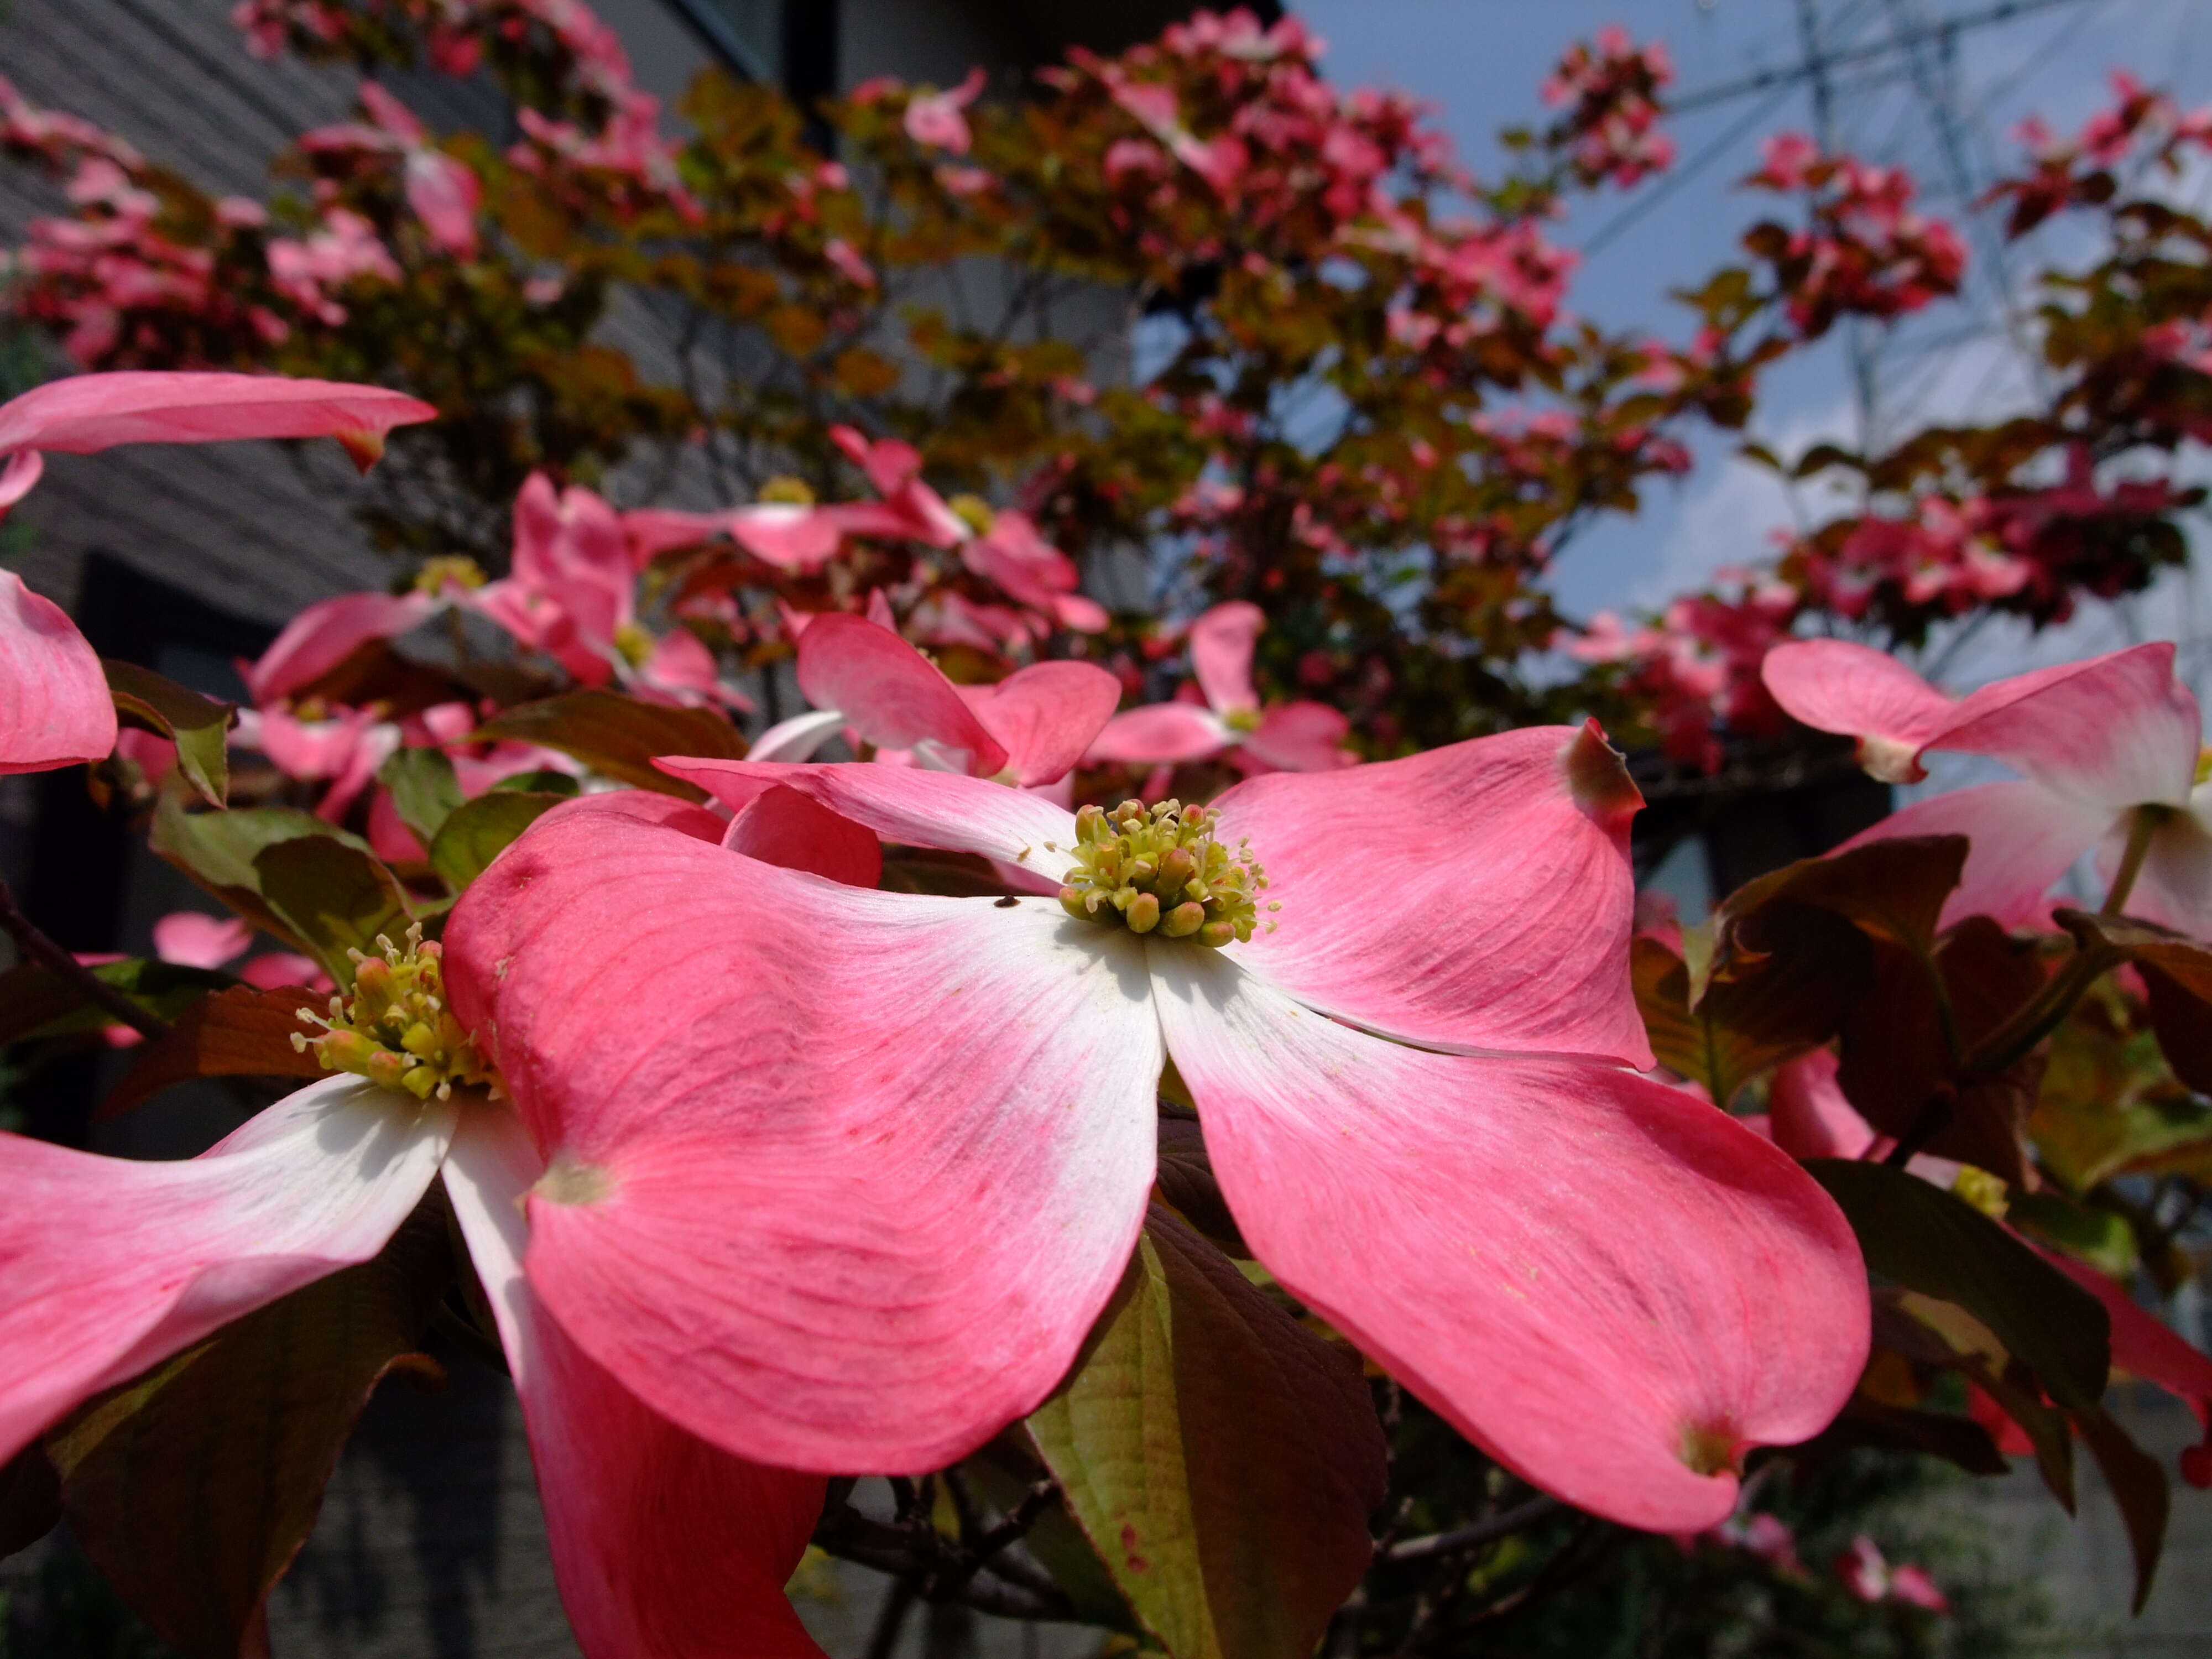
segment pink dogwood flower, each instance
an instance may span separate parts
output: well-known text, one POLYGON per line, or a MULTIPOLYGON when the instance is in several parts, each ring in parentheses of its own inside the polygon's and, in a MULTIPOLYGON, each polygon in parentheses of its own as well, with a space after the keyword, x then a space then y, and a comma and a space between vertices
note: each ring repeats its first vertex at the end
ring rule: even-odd
POLYGON ((916 144, 947 150, 957 155, 965 155, 970 147, 971 135, 964 112, 985 90, 988 76, 981 66, 972 69, 960 85, 949 90, 912 98, 907 107, 902 123, 907 134, 916 144))
POLYGON ((1635 1074, 1653 1063, 1630 988, 1628 823, 1641 799, 1595 728, 1534 728, 1340 773, 1249 779, 1210 807, 1066 811, 1034 794, 919 768, 664 760, 664 769, 748 806, 776 784, 898 842, 979 854, 1061 884, 1058 898, 959 899, 855 889, 760 862, 590 799, 548 813, 471 888, 447 933, 454 1010, 488 1042, 551 1173, 526 1199, 530 1285, 578 1346, 692 1433, 780 1468, 908 1471, 941 1468, 1034 1407, 1058 1385, 1131 1256, 1154 1175, 1156 1093, 1168 1058, 1198 1106, 1220 1183, 1248 1242, 1280 1281, 1508 1467, 1577 1504, 1643 1528, 1696 1531, 1730 1513, 1746 1450, 1816 1433, 1849 1395, 1868 1347, 1867 1284, 1854 1240, 1836 1208, 1788 1157, 1706 1103, 1635 1074))
MULTIPOLYGON (((433 407, 383 387, 228 374, 129 372, 72 377, 41 386, 0 406, 0 519, 35 485, 42 472, 44 452, 87 453, 136 442, 191 443, 245 438, 336 436, 364 467, 376 458, 391 428, 434 417, 433 407)), ((13 573, 0 572, 0 775, 47 769, 103 758, 114 746, 118 729, 112 705, 96 654, 58 607, 27 589, 13 573)))
POLYGON ((1963 788, 1911 804, 1846 844, 1907 836, 1966 835, 1972 843, 1962 879, 1943 910, 1943 926, 1978 913, 2015 927, 2037 917, 2045 893, 2083 854, 2095 849, 2102 872, 2133 915, 2201 936, 2212 936, 2212 788, 2200 781, 2202 720, 2194 696, 2174 677, 2174 646, 2158 641, 1996 682, 1954 702, 1885 653, 1843 641, 1814 641, 1780 646, 1767 656, 1761 673, 1783 708, 1809 726, 1855 736, 1862 764, 1875 776, 1895 783, 1924 777, 1921 757, 1936 750, 1989 755, 2023 775, 2019 780, 1963 788))
POLYGON ((1856 1598, 1870 1605, 1895 1601, 1938 1613, 1948 1613, 1949 1603, 1923 1568, 1910 1565, 1891 1566, 1875 1541, 1860 1534, 1838 1559, 1834 1566, 1838 1577, 1856 1598))
POLYGON ((1162 766, 1229 755, 1248 771, 1323 771, 1352 764, 1358 757, 1343 747, 1350 723, 1340 711, 1317 702, 1302 701, 1261 705, 1251 681, 1251 657, 1266 618, 1258 605, 1235 600, 1213 607, 1193 623, 1188 634, 1192 669, 1206 705, 1178 700, 1140 708, 1115 716, 1091 747, 1086 760, 1162 766))
MULTIPOLYGON (((417 945, 362 963, 354 1001, 337 1015, 326 1051, 373 1075, 333 1075, 280 1101, 199 1158, 173 1163, 116 1159, 0 1135, 0 1343, 15 1360, 0 1381, 0 1461, 4 1461, 90 1395, 125 1381, 293 1290, 378 1253, 434 1182, 441 1179, 499 1326, 533 1451, 562 1598, 589 1659, 629 1659, 642 1652, 691 1659, 741 1650, 785 1659, 821 1659, 780 1589, 804 1549, 823 1498, 822 1479, 746 1463, 655 1413, 546 1319, 522 1266, 527 1237, 519 1203, 547 1171, 511 1106, 488 1095, 472 1048, 437 1002, 437 946, 417 945), (398 1047, 401 1028, 424 1018, 439 1026, 442 1048, 428 1058, 398 1047)), ((674 804, 641 809, 659 822, 685 815, 719 832, 710 815, 674 804)))
POLYGON ((1111 714, 1120 692, 1113 675, 1092 665, 1063 660, 1033 664, 989 686, 957 686, 885 622, 835 612, 811 617, 798 639, 797 676, 801 690, 816 708, 762 732, 749 751, 758 761, 804 761, 839 730, 849 728, 862 742, 923 766, 988 777, 1028 787, 1050 784, 1066 776, 1111 714))
POLYGON ((511 574, 487 583, 476 572, 465 581, 431 563, 416 591, 403 594, 354 593, 317 603, 295 617, 246 676, 257 701, 283 696, 311 684, 368 641, 397 638, 452 607, 472 611, 493 621, 526 648, 551 657, 580 685, 597 688, 617 681, 646 701, 750 707, 742 695, 720 684, 712 653, 691 631, 678 626, 656 637, 638 622, 635 600, 637 561, 624 520, 602 497, 580 486, 557 491, 547 475, 533 472, 516 498, 511 574))
MULTIPOLYGON (((254 935, 252 925, 236 917, 216 917, 197 911, 178 911, 167 915, 155 922, 151 933, 155 953, 162 961, 208 969, 223 969, 251 950, 254 935)), ((294 952, 271 951, 257 955, 241 963, 235 971, 242 981, 262 989, 294 986, 326 993, 334 988, 327 975, 309 958, 294 952)))
POLYGON ((475 217, 481 201, 482 184, 469 165, 437 149, 420 119, 397 98, 374 80, 363 80, 356 93, 370 124, 344 124, 313 130, 301 137, 300 146, 306 154, 341 156, 349 154, 395 156, 402 162, 407 201, 436 246, 462 259, 474 259, 479 248, 475 217))

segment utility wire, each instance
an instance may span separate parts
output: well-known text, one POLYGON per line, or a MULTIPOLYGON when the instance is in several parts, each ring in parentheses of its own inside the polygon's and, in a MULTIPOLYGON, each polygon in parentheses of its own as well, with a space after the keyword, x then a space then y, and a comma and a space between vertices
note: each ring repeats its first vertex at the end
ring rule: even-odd
POLYGON ((1947 18, 1917 29, 1895 33, 1879 41, 1832 49, 1784 67, 1759 72, 1690 92, 1666 101, 1665 109, 1674 114, 1686 113, 1780 86, 1792 86, 1832 69, 1871 61, 1954 34, 2003 23, 2063 5, 2084 3, 2084 0, 2006 0, 2001 3, 1947 18))

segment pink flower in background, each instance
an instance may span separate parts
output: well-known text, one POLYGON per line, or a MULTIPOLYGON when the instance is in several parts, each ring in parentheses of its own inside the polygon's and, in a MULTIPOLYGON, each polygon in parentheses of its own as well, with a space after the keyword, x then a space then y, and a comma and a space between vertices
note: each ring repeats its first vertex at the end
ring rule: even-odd
MULTIPOLYGON (((135 442, 201 442, 246 438, 337 436, 364 466, 377 456, 391 428, 434 417, 431 406, 384 388, 242 374, 135 373, 82 375, 51 382, 0 406, 0 518, 38 482, 46 451, 82 454, 135 442)), ((29 591, 14 574, 0 572, 0 774, 46 769, 105 757, 117 740, 114 711, 96 655, 58 607, 29 591)))
POLYGON ((988 79, 981 66, 972 69, 959 86, 949 90, 913 98, 907 106, 903 123, 907 134, 915 143, 965 155, 972 139, 963 111, 982 94, 988 79))
POLYGON ((1638 1526, 1695 1530, 1729 1514, 1744 1451, 1816 1432, 1852 1388, 1866 1352, 1865 1276, 1848 1228, 1825 1195, 1783 1154, 1707 1104, 1627 1070, 1652 1063, 1626 979, 1633 786, 1594 731, 1535 728, 1346 772, 1249 779, 1211 809, 1072 814, 1035 794, 921 769, 667 760, 663 767, 745 807, 778 784, 894 842, 979 854, 1065 885, 1059 899, 961 900, 855 889, 772 866, 595 800, 544 817, 464 897, 447 933, 455 1011, 495 1043, 506 1082, 557 1178, 528 1197, 530 1284, 577 1345, 689 1430, 749 1457, 800 1468, 924 1470, 969 1452, 1055 1388, 1130 1257, 1153 1176, 1155 1091, 1169 1055, 1198 1103, 1216 1170, 1246 1238, 1282 1282, 1510 1468, 1577 1504, 1638 1526))
POLYGON ((1243 600, 1214 606, 1190 625, 1189 648, 1194 676, 1206 704, 1178 700, 1140 708, 1115 716, 1091 747, 1086 761, 1162 766, 1227 755, 1246 772, 1329 770, 1355 763, 1357 757, 1344 747, 1350 724, 1340 710, 1310 700, 1261 705, 1251 682, 1251 658, 1266 618, 1258 607, 1243 600))
POLYGON ((474 171, 462 161, 437 149, 422 123, 399 100, 374 81, 363 80, 356 94, 371 125, 346 124, 315 129, 301 137, 300 149, 312 157, 343 157, 354 155, 396 157, 401 161, 407 201, 436 246, 462 259, 474 259, 479 248, 476 218, 483 188, 474 171))
POLYGON ((1834 1563, 1836 1574, 1853 1596, 1869 1604, 1895 1601, 1938 1613, 1948 1613, 1950 1604, 1923 1568, 1909 1565, 1891 1566, 1872 1539, 1860 1534, 1834 1563))
POLYGON ((1110 715, 1120 686, 1106 671, 1088 664, 1055 660, 1024 667, 991 686, 957 686, 885 622, 840 613, 811 617, 798 640, 796 672, 800 689, 816 708, 763 732, 748 752, 758 761, 804 761, 842 728, 893 759, 1032 787, 1055 782, 1065 776, 1110 715))
POLYGON ((100 759, 112 750, 118 736, 118 720, 103 670, 95 653, 59 606, 28 589, 14 572, 0 570, 0 775, 39 771, 100 759))
MULTIPOLYGON (((170 913, 155 922, 151 934, 156 954, 162 961, 209 969, 223 969, 252 948, 255 931, 250 924, 237 917, 216 917, 191 910, 170 913)), ((326 994, 333 988, 331 980, 312 960, 294 951, 267 951, 250 958, 235 969, 240 979, 261 989, 292 986, 326 994)))
POLYGON ((2201 936, 2212 936, 2212 787, 2198 781, 2203 726, 2195 697, 2174 676, 2174 646, 2160 641, 1996 682, 1954 702, 1886 653, 1842 641, 1814 640, 1778 647, 1765 660, 1764 681, 1783 708, 1809 726, 1855 736, 1865 769, 1890 782, 1924 777, 1923 756, 1942 750, 1995 757, 2024 775, 2017 781, 1975 786, 1911 803, 1846 845, 1905 836, 1967 835, 1972 842, 1962 881, 1942 912, 1944 926, 1976 913, 2021 926, 2038 916, 2045 893, 2083 854, 2094 850, 2108 881, 2120 867, 2137 826, 2148 829, 2126 907, 2130 914, 2201 936))

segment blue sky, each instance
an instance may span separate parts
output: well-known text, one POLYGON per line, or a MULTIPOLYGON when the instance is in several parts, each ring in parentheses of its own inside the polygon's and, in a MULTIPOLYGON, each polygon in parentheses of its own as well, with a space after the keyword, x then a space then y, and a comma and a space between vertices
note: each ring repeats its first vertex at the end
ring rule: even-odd
MULTIPOLYGON (((1326 67, 1340 85, 1395 85, 1426 100, 1478 173, 1498 170, 1497 129, 1545 118, 1536 88, 1566 43, 1611 21, 1669 44, 1682 95, 1798 62, 1797 6, 1777 0, 1306 0, 1294 8, 1329 43, 1326 67)), ((1943 70, 1932 47, 1838 70, 1834 106, 1839 141, 1869 159, 1911 166, 1935 210, 1955 209, 1958 176, 1978 187, 2012 149, 2008 135, 2032 111, 2063 132, 2106 101, 2108 71, 2124 67, 2190 105, 2212 101, 2212 4, 2204 0, 2068 0, 1958 35, 1949 149, 1908 76, 1940 81, 1943 70)), ((1571 295, 1575 307, 1604 323, 1684 336, 1684 313, 1663 293, 1714 268, 1757 213, 1758 199, 1733 187, 1756 164, 1759 137, 1782 127, 1812 128, 1810 94, 1802 83, 1725 100, 1674 118, 1680 177, 1650 210, 1612 194, 1582 207, 1556 233, 1566 246, 1591 248, 1571 295)), ((1724 440, 1701 446, 1698 468, 1686 483, 1653 489, 1638 518, 1612 521, 1562 555, 1553 583, 1570 614, 1656 604, 1720 566, 1765 557, 1768 530, 1790 522, 1791 503, 1768 474, 1730 458, 1724 440)), ((1984 277, 1972 307, 1932 314, 1877 344, 1877 431, 1929 417, 1999 414, 2021 392, 2018 360, 1994 326, 1996 288, 1984 277)), ((2200 635, 2193 582, 2172 580, 2121 614, 2087 615, 2051 639, 1989 629, 1950 665, 1954 678, 1971 683, 2042 658, 2112 647, 2131 638, 2200 635)), ((1857 421, 1844 345, 1836 339, 1771 377, 1753 433, 1787 453, 1822 437, 1851 438, 1857 421)), ((1820 0, 1826 41, 1845 51, 1994 9, 1988 0, 1820 0)), ((2063 231, 2049 252, 2069 254, 2063 231)), ((1796 507, 1819 515, 1817 496, 1796 507)))

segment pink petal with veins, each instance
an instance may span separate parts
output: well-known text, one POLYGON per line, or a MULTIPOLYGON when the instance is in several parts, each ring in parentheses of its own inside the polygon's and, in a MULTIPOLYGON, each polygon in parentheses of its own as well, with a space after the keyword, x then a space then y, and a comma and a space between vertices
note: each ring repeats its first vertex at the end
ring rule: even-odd
POLYGON ((2174 645, 2158 641, 1991 684, 1961 701, 1952 722, 1929 741, 1929 748, 1986 754, 2008 763, 2060 797, 2117 811, 2141 803, 2185 805, 2193 786, 2202 735, 2201 718, 2194 696, 2173 675, 2174 645))
POLYGON ((12 1358, 0 1381, 0 1459, 14 1452, 88 1395, 126 1379, 238 1317, 331 1272, 374 1255, 413 1208, 435 1174, 453 1127, 455 1110, 342 1075, 312 1085, 270 1108, 201 1158, 172 1163, 110 1158, 0 1135, 0 1346, 12 1358))
POLYGON ((1799 1442, 1824 1428, 1850 1394, 1867 1356, 1869 1319, 1865 1273, 1852 1233, 1832 1201, 1786 1155, 1702 1100, 1593 1060, 1437 1054, 1380 1040, 1301 1007, 1217 954, 1159 947, 1150 957, 1169 1051, 1198 1106, 1218 1176, 1246 1240, 1283 1284, 1508 1468, 1581 1508, 1652 1531, 1693 1531, 1718 1523, 1735 1508, 1742 1455, 1755 1445, 1799 1442))
POLYGON ((1018 783, 1025 787, 1055 782, 1067 775, 1111 717, 1120 696, 1120 684, 1112 674, 1091 664, 1053 660, 1023 668, 993 686, 957 689, 981 723, 1006 752, 1018 783))
POLYGON ((358 647, 373 640, 389 640, 409 633, 435 612, 439 601, 420 592, 398 595, 359 592, 315 603, 296 615, 243 676, 256 702, 264 702, 292 694, 335 668, 358 647))
POLYGON ((234 374, 131 371, 79 375, 46 383, 0 407, 0 454, 30 448, 86 454, 121 444, 142 442, 190 443, 240 439, 337 436, 356 451, 380 450, 384 434, 394 427, 434 419, 438 412, 428 404, 384 388, 321 380, 234 374))
POLYGON ((0 775, 45 770, 103 758, 115 747, 118 730, 113 703, 99 658, 69 617, 54 603, 33 592, 12 572, 0 570, 0 775))
POLYGON ((1256 708, 1259 702, 1251 680, 1251 664, 1257 637, 1265 626, 1265 616, 1257 605, 1243 601, 1231 601, 1213 607, 1193 623, 1188 637, 1193 671, 1212 708, 1219 714, 1256 708))
POLYGON ((1302 701, 1268 706, 1257 727, 1243 738, 1243 751, 1275 770, 1310 772, 1332 770, 1356 763, 1358 757, 1345 749, 1351 722, 1340 710, 1317 702, 1302 701))
POLYGON ((43 476, 44 464, 42 456, 36 450, 23 450, 8 456, 0 465, 0 519, 3 519, 10 509, 28 494, 43 476))
POLYGON ((1179 701, 1141 707, 1115 716, 1103 729, 1085 757, 1092 763, 1117 763, 1144 765, 1169 764, 1208 758, 1236 743, 1237 735, 1211 710, 1179 701))
POLYGON ((250 924, 237 917, 217 917, 194 911, 177 911, 163 916, 154 924, 151 935, 156 953, 162 961, 206 969, 218 969, 244 953, 252 944, 254 930, 250 924))
POLYGON ((1914 781, 1923 775, 1914 758, 1921 747, 1954 718, 1954 703, 1892 656, 1863 646, 1838 641, 1814 641, 1783 644, 1767 653, 1760 674, 1770 693, 1790 716, 1815 729, 1851 736, 1859 740, 1861 759, 1877 776, 1892 782, 1914 781))
POLYGON ((863 889, 875 889, 882 875, 881 846, 873 833, 785 786, 769 787, 735 814, 720 843, 724 848, 767 863, 863 889))
POLYGON ((521 1266, 528 1239, 520 1206, 544 1165, 511 1109, 478 1106, 456 1135, 445 1176, 453 1210, 495 1321, 521 1405, 543 1503, 558 1589, 580 1647, 596 1659, 717 1659, 738 1652, 763 1659, 823 1659, 781 1590, 804 1552, 824 1501, 824 1480, 749 1463, 690 1435, 643 1404, 573 1342, 532 1291, 521 1266))
POLYGON ((480 247, 475 217, 481 202, 482 186, 476 173, 465 162, 434 150, 426 149, 410 152, 404 163, 407 200, 436 246, 461 260, 474 260, 480 247))
POLYGON ((1641 800, 1617 757, 1591 728, 1534 727, 1333 773, 1269 775, 1240 782, 1218 801, 1224 841, 1248 839, 1271 884, 1263 897, 1280 905, 1279 929, 1228 949, 1257 975, 1310 1006, 1407 1041, 1452 1048, 1577 1053, 1613 1058, 1640 1069, 1654 1064, 1627 975, 1633 885, 1627 827, 1641 800))
MULTIPOLYGON (((1071 921, 1048 899, 1012 905, 862 891, 787 872, 634 823, 571 807, 540 821, 470 889, 446 934, 448 980, 463 1023, 494 1037, 498 1064, 552 1171, 530 1198, 529 1281, 564 1329, 639 1397, 692 1431, 742 1455, 793 1468, 912 1471, 943 1466, 1036 1406, 1059 1382, 1129 1258, 1153 1171, 1153 1099, 1162 1054, 1139 940, 1071 921)), ((888 767, 848 766, 826 770, 927 777, 888 767)))
POLYGON ((2033 925, 2044 895, 2112 827, 2115 809, 2068 799, 2032 781, 2017 781, 1969 787, 1911 803, 1844 843, 1845 849, 1881 840, 1911 836, 1965 835, 1971 842, 1960 884, 1946 902, 1938 924, 1946 928, 1971 915, 1987 915, 2008 928, 2033 925))
POLYGON ((796 673, 800 690, 817 708, 840 710, 863 740, 881 748, 908 749, 926 741, 969 756, 970 770, 988 777, 1007 764, 1006 750, 978 720, 941 672, 895 632, 866 619, 841 613, 817 617, 799 641, 796 673))
POLYGON ((802 574, 815 573, 836 553, 848 530, 836 510, 788 503, 769 503, 736 509, 724 517, 724 526, 738 545, 770 566, 802 574))
POLYGON ((1071 865, 1067 850, 1077 839, 1074 815, 1036 793, 958 774, 897 766, 810 763, 784 764, 690 757, 657 757, 658 769, 702 787, 732 809, 743 806, 769 784, 784 784, 873 830, 886 841, 910 846, 975 853, 1020 867, 1057 886, 1071 865))

